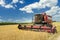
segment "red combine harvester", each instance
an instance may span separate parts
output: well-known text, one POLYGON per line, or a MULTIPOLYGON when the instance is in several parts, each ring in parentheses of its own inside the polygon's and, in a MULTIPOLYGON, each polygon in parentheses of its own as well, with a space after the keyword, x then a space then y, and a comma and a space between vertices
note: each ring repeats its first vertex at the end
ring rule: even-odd
POLYGON ((44 14, 35 14, 34 19, 34 25, 29 26, 27 25, 22 26, 22 25, 19 24, 18 27, 18 29, 31 30, 37 31, 41 31, 51 33, 56 33, 57 32, 56 27, 52 25, 52 16, 46 15, 46 13, 42 13, 44 14))

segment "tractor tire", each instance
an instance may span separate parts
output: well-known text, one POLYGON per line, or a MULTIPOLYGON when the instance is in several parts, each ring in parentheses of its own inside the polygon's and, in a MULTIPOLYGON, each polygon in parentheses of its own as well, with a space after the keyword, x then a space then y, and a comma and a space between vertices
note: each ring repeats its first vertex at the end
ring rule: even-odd
POLYGON ((53 34, 57 33, 57 30, 55 29, 53 29, 53 34))

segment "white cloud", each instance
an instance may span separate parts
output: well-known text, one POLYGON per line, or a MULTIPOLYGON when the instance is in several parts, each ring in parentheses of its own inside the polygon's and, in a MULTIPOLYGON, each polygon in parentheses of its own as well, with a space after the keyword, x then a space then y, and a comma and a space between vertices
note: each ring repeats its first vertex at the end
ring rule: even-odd
POLYGON ((15 7, 11 4, 16 3, 20 0, 11 0, 13 1, 9 4, 7 4, 6 5, 5 0, 0 0, 0 6, 7 8, 13 8, 15 7))
MULTIPOLYGON (((0 6, 7 8, 16 8, 11 4, 14 4, 18 2, 20 2, 22 4, 25 2, 17 0, 12 0, 12 2, 8 4, 5 3, 6 0, 0 0, 0 6)), ((17 7, 16 4, 15 6, 17 7)))
POLYGON ((22 1, 18 1, 22 4, 25 2, 22 1))
POLYGON ((20 0, 12 0, 12 3, 16 3, 20 0))
POLYGON ((57 13, 58 15, 60 12, 60 7, 58 6, 55 6, 51 7, 51 9, 45 12, 49 15, 52 15, 57 13))
POLYGON ((33 11, 29 8, 21 8, 18 10, 25 11, 28 13, 33 13, 33 11))
POLYGON ((7 4, 3 1, 5 0, 0 0, 0 6, 7 8, 13 8, 13 5, 9 4, 7 4))
POLYGON ((38 6, 38 2, 37 2, 35 3, 34 3, 24 7, 25 8, 21 8, 18 10, 25 11, 28 13, 33 13, 32 8, 38 8, 39 4, 38 6))
POLYGON ((55 6, 58 2, 58 0, 40 0, 40 2, 38 2, 42 5, 46 5, 44 6, 50 7, 55 6))
POLYGON ((5 4, 3 0, 0 0, 0 4, 5 4))
POLYGON ((3 6, 6 8, 14 8, 12 5, 8 4, 8 5, 3 6))
POLYGON ((1 6, 5 5, 5 2, 2 0, 0 0, 0 4, 1 6))
POLYGON ((19 10, 28 12, 29 13, 33 12, 32 8, 33 9, 38 8, 38 9, 45 8, 47 6, 48 7, 52 7, 57 5, 58 1, 59 0, 41 0, 38 2, 34 2, 36 3, 31 4, 19 9, 19 10))

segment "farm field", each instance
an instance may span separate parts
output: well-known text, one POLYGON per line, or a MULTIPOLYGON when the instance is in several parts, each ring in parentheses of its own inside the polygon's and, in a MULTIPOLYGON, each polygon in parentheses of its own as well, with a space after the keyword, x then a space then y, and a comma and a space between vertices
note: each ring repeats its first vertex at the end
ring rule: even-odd
MULTIPOLYGON (((60 35, 59 33, 60 33, 60 22, 54 22, 53 25, 56 25, 57 31, 59 32, 55 34, 51 34, 46 32, 34 32, 34 31, 19 30, 17 27, 18 26, 18 24, 15 25, 0 25, 0 40, 50 40, 49 38, 52 38, 54 39, 53 36, 55 37, 54 35, 60 35)), ((56 37, 57 37, 57 36, 56 37)))

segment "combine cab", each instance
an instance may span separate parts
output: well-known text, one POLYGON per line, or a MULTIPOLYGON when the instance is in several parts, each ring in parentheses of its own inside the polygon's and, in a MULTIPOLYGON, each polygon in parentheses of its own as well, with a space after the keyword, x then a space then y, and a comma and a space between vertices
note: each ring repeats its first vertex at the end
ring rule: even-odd
POLYGON ((30 26, 26 25, 23 26, 19 24, 18 27, 20 29, 28 30, 41 31, 51 33, 56 33, 57 32, 56 27, 52 25, 52 16, 51 16, 44 14, 45 15, 41 14, 35 14, 34 19, 34 24, 30 26))

